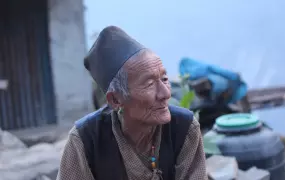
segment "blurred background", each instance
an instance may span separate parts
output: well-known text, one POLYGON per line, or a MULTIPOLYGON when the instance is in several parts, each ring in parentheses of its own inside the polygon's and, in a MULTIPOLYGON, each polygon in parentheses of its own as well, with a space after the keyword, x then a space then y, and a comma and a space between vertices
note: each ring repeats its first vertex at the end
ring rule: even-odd
MULTIPOLYGON (((285 0, 219 0, 213 1, 207 0, 184 0, 169 2, 158 0, 133 1, 129 0, 118 1, 70 0, 1 0, 0 6, 0 180, 19 180, 42 179, 46 178, 55 179, 61 153, 65 143, 68 132, 75 120, 97 109, 105 103, 103 95, 84 68, 83 59, 101 30, 108 25, 115 25, 120 27, 140 42, 155 51, 161 58, 168 72, 174 89, 179 95, 173 93, 173 99, 181 105, 183 95, 178 77, 186 74, 195 75, 195 71, 182 63, 183 58, 186 64, 191 60, 201 63, 198 68, 207 69, 205 74, 194 79, 188 78, 187 83, 198 98, 215 100, 209 109, 216 105, 216 97, 224 96, 225 91, 229 98, 224 101, 225 107, 213 111, 222 113, 208 117, 209 111, 201 115, 209 123, 205 123, 205 129, 211 129, 216 118, 223 114, 234 113, 249 113, 256 114, 268 127, 281 136, 285 135, 285 107, 283 107, 285 95, 284 61, 285 55, 285 0), (232 100, 233 93, 228 91, 230 82, 243 84, 245 88, 239 98, 232 100), (232 80, 230 76, 216 82, 216 73, 214 81, 209 70, 214 68, 216 72, 226 71, 239 77, 232 80), (234 110, 228 107, 233 104, 238 105, 243 110, 234 110), (219 90, 218 95, 212 90, 217 86, 219 90), (207 90, 207 95, 203 92, 207 90)), ((201 105, 190 106, 190 101, 186 107, 195 110, 203 110, 205 106, 201 105)))

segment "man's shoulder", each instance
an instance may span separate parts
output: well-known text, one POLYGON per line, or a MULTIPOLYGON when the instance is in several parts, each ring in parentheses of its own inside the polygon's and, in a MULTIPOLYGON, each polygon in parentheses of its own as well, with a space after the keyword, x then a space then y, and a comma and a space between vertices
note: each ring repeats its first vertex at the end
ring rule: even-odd
POLYGON ((97 110, 97 111, 90 113, 81 118, 74 122, 76 123, 74 124, 77 129, 83 126, 85 125, 83 124, 85 124, 96 119, 97 116, 100 115, 100 110, 97 110))
POLYGON ((192 121, 193 119, 193 112, 188 109, 177 106, 171 105, 169 105, 169 108, 172 118, 176 118, 180 120, 188 120, 192 121))
POLYGON ((171 118, 170 125, 174 128, 171 128, 173 132, 178 133, 176 132, 180 132, 177 134, 181 134, 181 138, 184 139, 184 138, 187 133, 189 128, 193 123, 194 117, 192 111, 191 111, 188 109, 176 106, 170 105, 169 108, 171 114, 171 118))
POLYGON ((93 112, 88 114, 81 118, 76 121, 75 122, 75 128, 78 128, 76 129, 83 127, 84 125, 92 123, 97 121, 101 117, 103 113, 106 114, 107 110, 108 110, 110 109, 106 106, 103 107, 93 112))

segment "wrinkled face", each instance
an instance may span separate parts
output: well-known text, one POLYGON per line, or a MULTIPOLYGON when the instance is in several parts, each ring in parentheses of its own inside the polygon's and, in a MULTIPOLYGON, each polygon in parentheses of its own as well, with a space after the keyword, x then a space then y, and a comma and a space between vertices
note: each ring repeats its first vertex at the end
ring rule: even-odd
POLYGON ((128 85, 130 96, 128 100, 123 103, 124 113, 126 115, 132 119, 140 122, 146 125, 155 125, 168 123, 171 119, 170 114, 168 107, 168 100, 170 99, 171 93, 170 84, 161 60, 157 55, 150 51, 144 51, 132 60, 126 62, 125 67, 128 74, 128 85))

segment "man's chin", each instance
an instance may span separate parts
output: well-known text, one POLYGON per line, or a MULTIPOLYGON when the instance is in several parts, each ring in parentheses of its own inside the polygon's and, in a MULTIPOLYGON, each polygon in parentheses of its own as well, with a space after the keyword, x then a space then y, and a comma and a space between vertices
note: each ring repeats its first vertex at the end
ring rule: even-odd
POLYGON ((160 122, 160 125, 166 124, 170 122, 171 121, 170 117, 169 119, 166 119, 160 122))
POLYGON ((160 115, 158 123, 161 125, 169 123, 171 120, 171 116, 169 112, 168 113, 164 113, 160 115))

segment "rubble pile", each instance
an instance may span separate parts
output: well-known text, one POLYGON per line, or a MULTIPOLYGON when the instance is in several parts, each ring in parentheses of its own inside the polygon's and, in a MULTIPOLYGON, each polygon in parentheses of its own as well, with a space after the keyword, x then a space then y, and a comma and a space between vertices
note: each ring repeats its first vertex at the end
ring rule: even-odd
POLYGON ((233 157, 226 157, 217 155, 213 155, 215 156, 212 156, 206 160, 207 172, 208 176, 210 180, 270 180, 270 174, 268 171, 260 169, 253 167, 246 171, 243 171, 238 168, 237 160, 233 157))
POLYGON ((2 131, 0 128, 0 173, 1 175, 0 180, 54 180, 56 177, 57 171, 59 167, 61 154, 67 139, 60 140, 54 143, 41 143, 28 147, 14 135, 6 131, 2 131))

